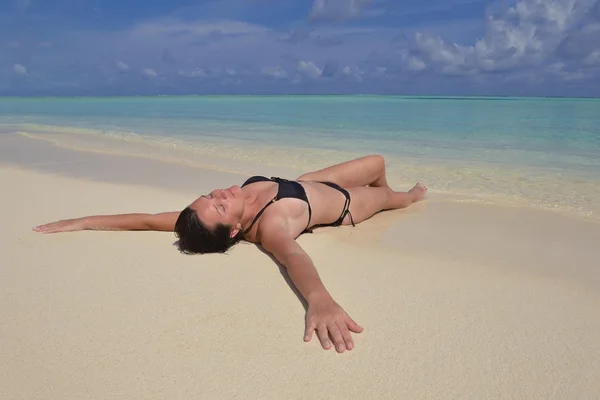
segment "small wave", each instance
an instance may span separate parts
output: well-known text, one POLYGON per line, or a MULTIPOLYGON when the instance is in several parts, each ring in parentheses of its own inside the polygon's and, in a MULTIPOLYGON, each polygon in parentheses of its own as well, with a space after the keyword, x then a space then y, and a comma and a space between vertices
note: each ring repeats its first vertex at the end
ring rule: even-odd
MULTIPOLYGON (((588 219, 600 221, 600 180, 580 171, 567 169, 480 162, 422 157, 408 157, 390 152, 386 153, 388 180, 391 185, 399 190, 407 189, 418 180, 426 181, 431 193, 461 200, 528 207, 566 213, 588 219)), ((12 126, 13 130, 33 138, 51 140, 58 145, 84 151, 96 151, 149 158, 168 162, 247 175, 249 169, 258 171, 262 168, 276 169, 281 168, 299 173, 320 168, 364 155, 364 151, 354 151, 323 147, 321 142, 312 142, 301 147, 296 145, 255 143, 248 141, 213 138, 197 138, 147 135, 141 133, 86 129, 72 127, 33 125, 12 126)))

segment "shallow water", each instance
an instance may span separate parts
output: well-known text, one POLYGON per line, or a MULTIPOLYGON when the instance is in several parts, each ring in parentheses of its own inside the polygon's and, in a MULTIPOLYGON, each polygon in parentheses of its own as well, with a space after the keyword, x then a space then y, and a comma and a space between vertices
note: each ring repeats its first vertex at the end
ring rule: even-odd
MULTIPOLYGON (((88 138, 99 135, 115 138, 112 151, 167 157, 175 161, 220 167, 229 159, 274 167, 281 166, 303 170, 318 168, 353 157, 369 153, 380 153, 386 156, 390 184, 405 185, 424 179, 432 192, 458 195, 477 201, 509 203, 556 210, 596 219, 600 218, 600 99, 478 98, 472 97, 331 96, 204 96, 166 97, 95 98, 0 98, 0 132, 30 132, 40 135, 66 132, 88 138), (124 145, 125 141, 153 144, 138 148, 124 145)), ((88 140, 88 147, 97 142, 88 140)))

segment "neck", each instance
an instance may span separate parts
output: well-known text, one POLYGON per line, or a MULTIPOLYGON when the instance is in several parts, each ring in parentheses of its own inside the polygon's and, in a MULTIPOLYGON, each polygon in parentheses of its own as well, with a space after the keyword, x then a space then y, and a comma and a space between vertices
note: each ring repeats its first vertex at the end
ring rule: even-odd
POLYGON ((244 209, 242 217, 240 222, 242 226, 242 232, 249 228, 255 217, 262 208, 266 203, 266 201, 261 201, 262 199, 260 195, 262 193, 259 191, 254 191, 247 187, 242 189, 244 196, 244 209))

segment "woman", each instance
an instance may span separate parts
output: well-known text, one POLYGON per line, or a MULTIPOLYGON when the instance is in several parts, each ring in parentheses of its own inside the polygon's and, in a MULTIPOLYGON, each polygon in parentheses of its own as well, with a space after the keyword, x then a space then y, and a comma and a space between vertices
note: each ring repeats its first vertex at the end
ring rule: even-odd
POLYGON ((323 348, 329 350, 333 343, 339 353, 352 349, 354 345, 350 331, 359 333, 363 330, 333 299, 324 286, 310 258, 294 239, 317 226, 336 226, 360 223, 381 210, 404 208, 424 197, 427 189, 420 181, 409 192, 395 192, 387 184, 384 158, 374 154, 299 176, 295 181, 257 176, 250 178, 241 186, 233 186, 227 189, 218 189, 199 197, 181 212, 176 211, 156 214, 127 214, 85 217, 60 221, 35 227, 35 232, 50 233, 83 230, 141 230, 172 231, 177 234, 179 250, 188 254, 197 253, 224 252, 240 240, 259 244, 285 266, 291 279, 308 304, 304 340, 310 341, 315 330, 323 348))

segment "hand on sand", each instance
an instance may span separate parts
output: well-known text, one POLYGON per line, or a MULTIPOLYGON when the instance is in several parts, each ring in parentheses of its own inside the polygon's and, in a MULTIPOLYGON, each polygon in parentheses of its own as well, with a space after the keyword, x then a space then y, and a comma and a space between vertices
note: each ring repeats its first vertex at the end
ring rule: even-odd
POLYGON ((353 340, 350 331, 357 333, 363 332, 363 328, 353 321, 343 309, 332 299, 329 298, 317 301, 309 302, 306 318, 305 342, 309 342, 315 330, 323 348, 328 351, 332 345, 331 339, 333 339, 333 343, 337 352, 342 353, 346 350, 351 350, 354 346, 353 340))
POLYGON ((32 228, 34 231, 46 234, 51 233, 63 232, 78 231, 85 229, 85 224, 83 218, 78 218, 74 219, 68 219, 37 226, 32 228))

